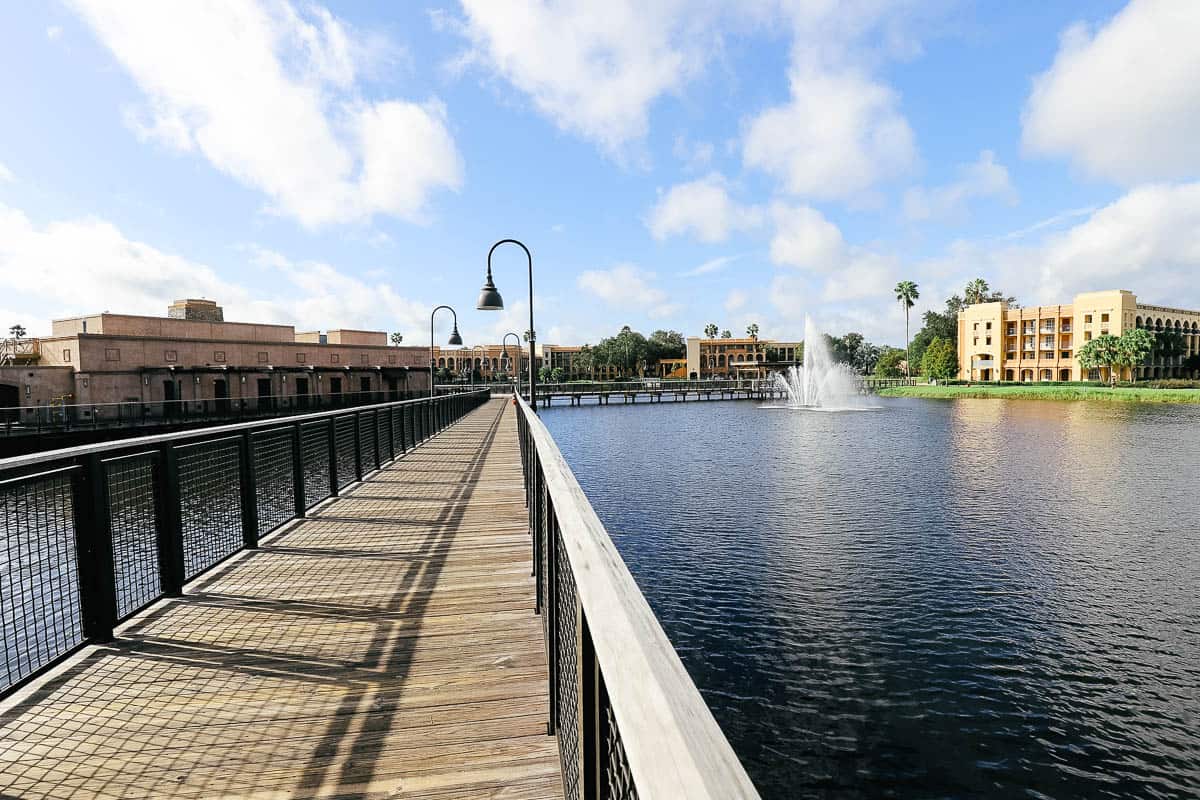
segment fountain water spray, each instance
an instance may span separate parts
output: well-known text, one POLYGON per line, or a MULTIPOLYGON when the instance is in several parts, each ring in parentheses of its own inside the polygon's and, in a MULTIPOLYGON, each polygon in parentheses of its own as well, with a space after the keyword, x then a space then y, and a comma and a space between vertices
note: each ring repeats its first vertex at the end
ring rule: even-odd
POLYGON ((787 407, 806 409, 839 409, 861 407, 857 375, 846 365, 834 361, 822 334, 816 327, 810 317, 806 315, 804 339, 804 366, 790 366, 786 374, 775 373, 771 376, 776 388, 785 393, 787 407))

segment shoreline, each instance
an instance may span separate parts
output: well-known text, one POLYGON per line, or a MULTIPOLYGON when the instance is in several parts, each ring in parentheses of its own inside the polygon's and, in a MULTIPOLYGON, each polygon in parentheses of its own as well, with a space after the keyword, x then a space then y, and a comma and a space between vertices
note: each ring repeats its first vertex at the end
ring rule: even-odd
POLYGON ((878 394, 885 397, 911 397, 929 399, 1007 399, 1030 400, 1127 402, 1200 404, 1200 389, 1161 389, 1126 387, 1068 386, 1059 385, 1040 387, 1035 384, 1026 386, 950 385, 919 385, 881 389, 878 394))

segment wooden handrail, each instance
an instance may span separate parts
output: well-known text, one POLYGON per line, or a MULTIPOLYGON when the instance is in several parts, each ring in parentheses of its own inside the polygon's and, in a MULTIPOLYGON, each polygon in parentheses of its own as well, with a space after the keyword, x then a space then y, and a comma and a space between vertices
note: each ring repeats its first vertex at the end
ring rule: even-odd
POLYGON ((544 424, 521 397, 516 401, 527 427, 543 475, 597 661, 602 674, 634 786, 642 800, 756 798, 760 797, 726 738, 544 424))

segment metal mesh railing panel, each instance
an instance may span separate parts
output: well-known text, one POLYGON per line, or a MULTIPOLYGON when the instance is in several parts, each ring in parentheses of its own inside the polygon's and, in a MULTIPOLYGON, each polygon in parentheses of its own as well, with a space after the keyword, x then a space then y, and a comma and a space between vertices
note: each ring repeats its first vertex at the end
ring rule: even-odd
POLYGON ((374 433, 375 424, 373 418, 375 414, 365 412, 358 415, 359 438, 361 451, 361 466, 364 474, 375 468, 377 454, 374 433))
POLYGON ((306 504, 310 507, 330 496, 331 490, 329 472, 329 456, 328 433, 330 421, 304 424, 301 429, 301 443, 306 504))
POLYGON ((600 749, 598 764, 601 774, 602 796, 606 800, 637 800, 638 796, 621 739, 620 733, 604 683, 601 676, 599 688, 599 694, 601 734, 598 741, 600 749))
POLYGON ((336 418, 335 423, 338 487, 340 489, 348 485, 356 480, 356 469, 354 432, 355 420, 353 414, 336 418))
POLYGON ((557 731, 566 800, 575 800, 583 795, 580 771, 580 710, 577 598, 576 585, 560 534, 556 531, 557 525, 551 524, 555 541, 556 563, 556 599, 555 614, 557 706, 558 710, 557 731))
POLYGON ((115 589, 118 619, 123 619, 162 595, 157 538, 157 521, 154 476, 155 456, 149 452, 105 461, 104 470, 109 502, 115 589))
POLYGON ((0 691, 12 686, 76 647, 83 642, 75 533, 71 470, 63 470, 52 474, 0 483, 0 524, 4 539, 0 557, 0 633, 3 639, 3 660, 0 664, 0 691))
POLYGON ((391 410, 384 410, 374 412, 375 423, 378 460, 379 466, 389 459, 392 448, 392 441, 390 437, 389 424, 391 410))
POLYGON ((295 516, 295 494, 293 468, 292 435, 290 429, 284 429, 255 434, 252 439, 252 454, 254 466, 258 524, 258 531, 261 536, 295 516))
POLYGON ((239 452, 239 444, 236 439, 224 439, 179 448, 178 464, 181 520, 185 574, 186 581, 240 549, 243 544, 239 452))
POLYGON ((406 448, 405 446, 403 426, 403 408, 394 408, 389 411, 391 418, 391 432, 392 450, 393 456, 398 456, 402 454, 406 448))

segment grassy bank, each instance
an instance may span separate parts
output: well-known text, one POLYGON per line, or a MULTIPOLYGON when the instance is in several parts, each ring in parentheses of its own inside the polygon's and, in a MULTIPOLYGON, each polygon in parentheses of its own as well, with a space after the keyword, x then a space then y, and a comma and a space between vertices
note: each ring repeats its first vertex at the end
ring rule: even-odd
POLYGON ((1051 400, 1093 400, 1114 402, 1189 403, 1200 404, 1200 389, 1161 389, 1120 387, 1112 388, 1083 385, 1079 386, 1059 385, 1042 387, 1034 384, 1025 386, 990 386, 984 385, 962 386, 927 386, 923 385, 883 389, 878 393, 882 396, 932 398, 940 399, 977 398, 1051 400))

